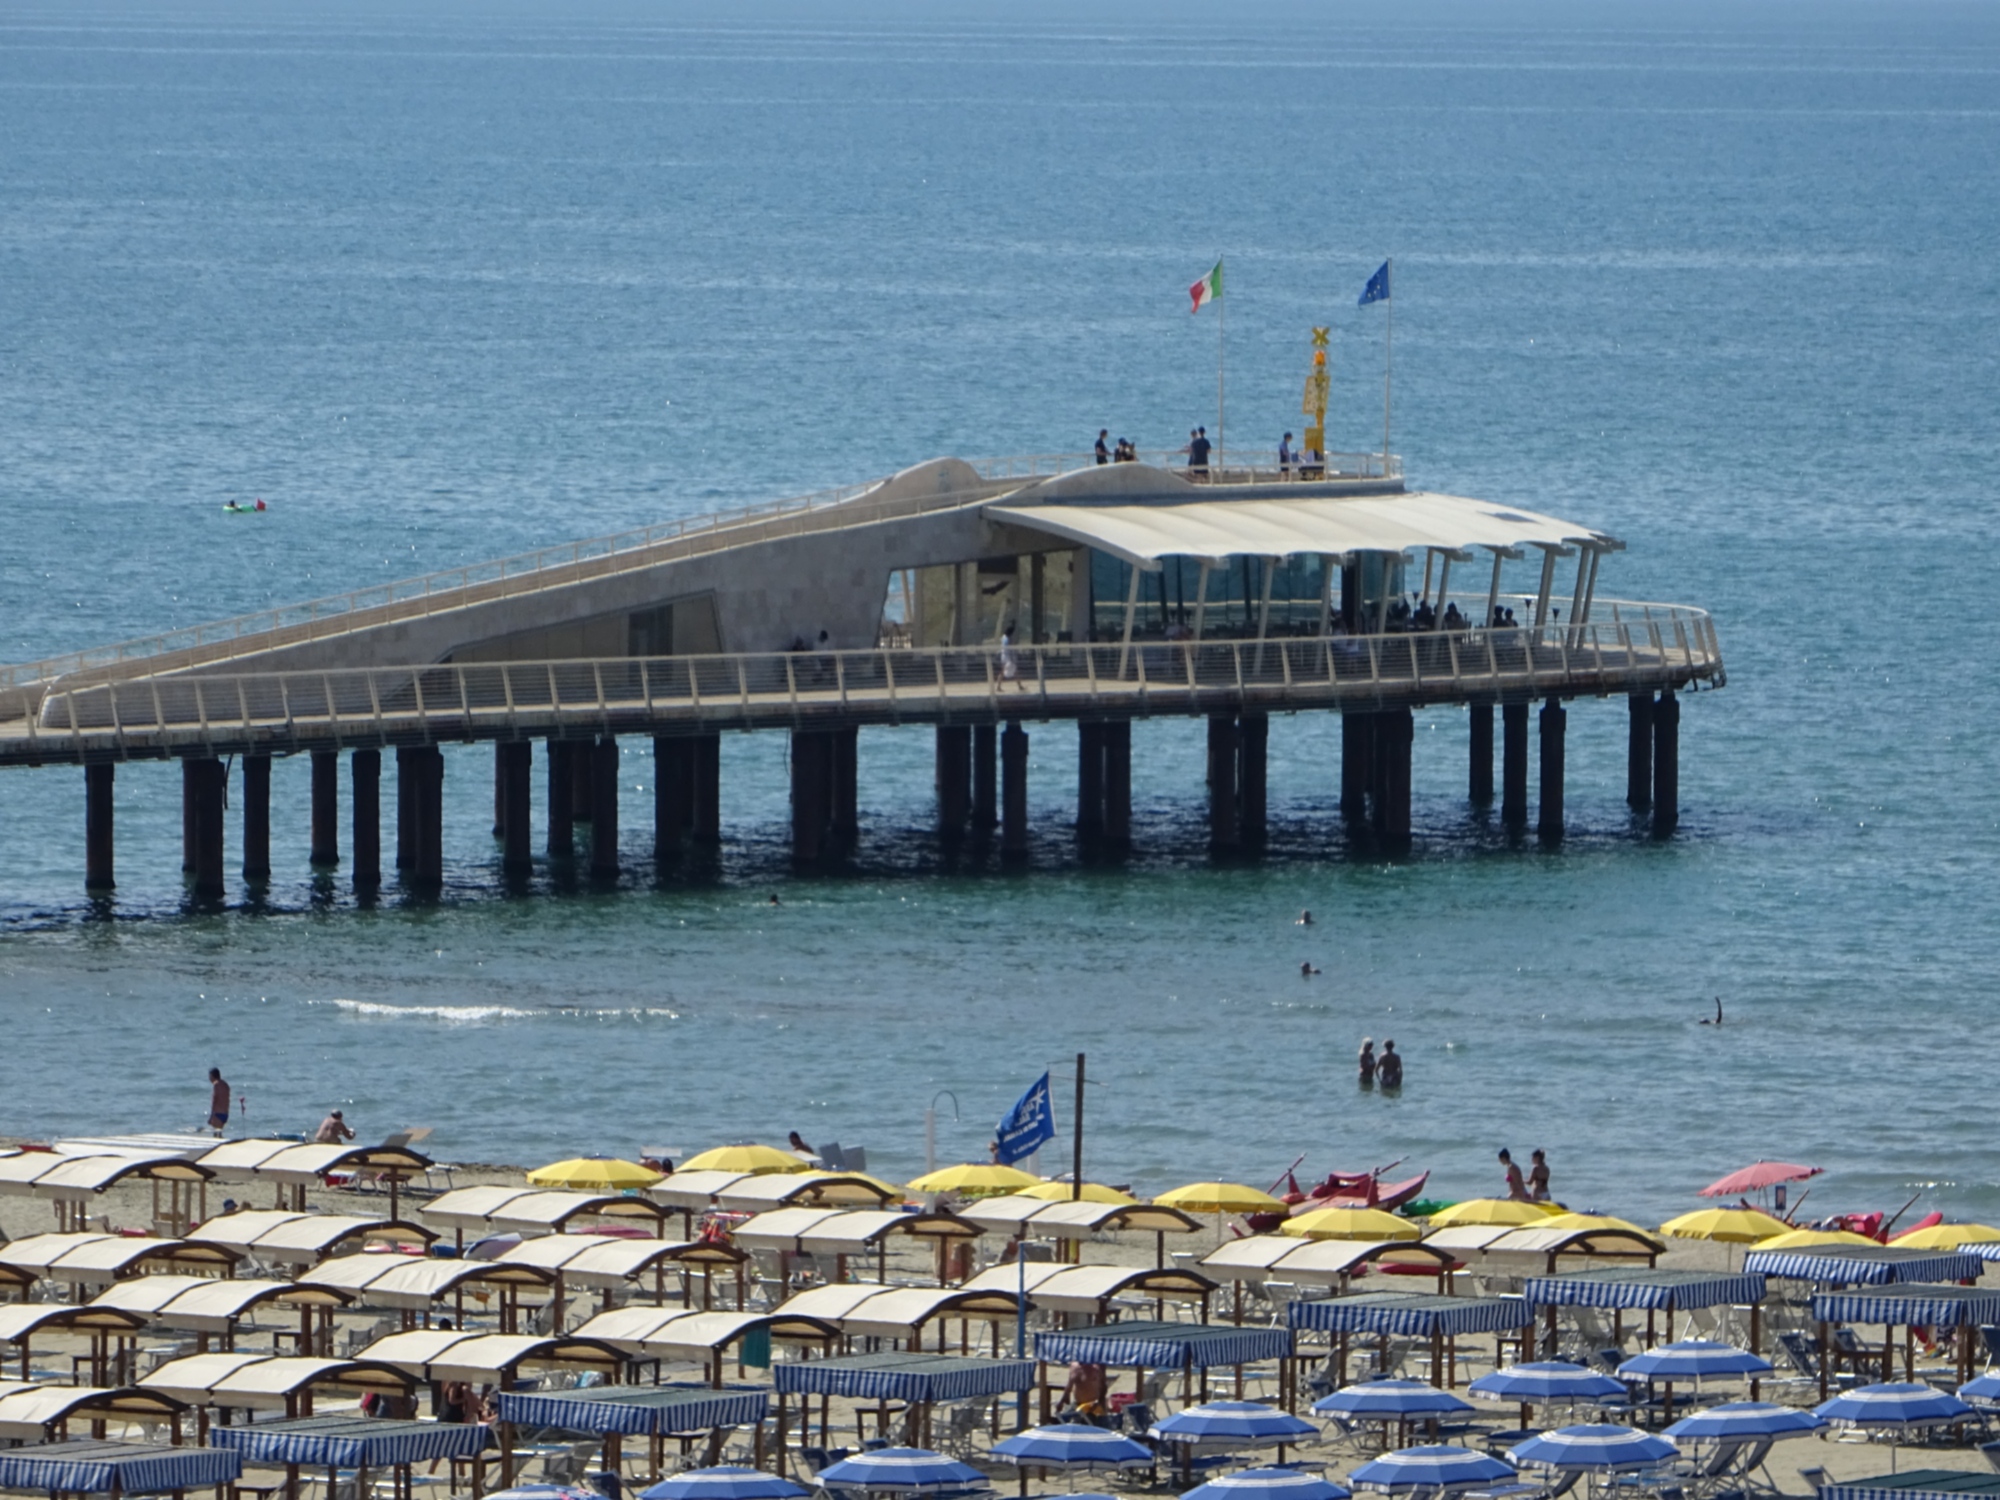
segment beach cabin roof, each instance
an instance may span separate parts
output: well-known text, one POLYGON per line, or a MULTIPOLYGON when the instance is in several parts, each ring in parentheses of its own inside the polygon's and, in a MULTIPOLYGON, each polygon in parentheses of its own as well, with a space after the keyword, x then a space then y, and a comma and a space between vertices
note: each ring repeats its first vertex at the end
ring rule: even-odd
POLYGON ((164 1364, 140 1381, 141 1387, 164 1392, 189 1403, 283 1408, 287 1398, 309 1389, 333 1388, 406 1394, 415 1388, 416 1378, 404 1370, 376 1361, 228 1353, 191 1355, 164 1364))
POLYGON ((143 1314, 123 1309, 100 1307, 91 1304, 18 1303, 0 1306, 0 1341, 19 1345, 44 1328, 52 1329, 133 1332, 148 1326, 149 1319, 143 1314))
POLYGON ((1145 1203, 1118 1205, 1085 1201, 1051 1200, 1009 1195, 971 1201, 956 1210, 959 1215, 987 1232, 1081 1239, 1100 1233, 1127 1230, 1160 1233, 1188 1233, 1202 1227, 1181 1209, 1145 1203))
POLYGON ((431 1166, 430 1158, 403 1146, 306 1143, 260 1140, 226 1142, 200 1157, 199 1164, 221 1181, 269 1181, 303 1185, 312 1183, 328 1173, 363 1170, 409 1174, 431 1166))
POLYGON ((774 1386, 781 1395, 800 1393, 925 1404, 941 1401, 962 1401, 1033 1389, 1037 1377, 1036 1364, 1030 1359, 996 1359, 905 1351, 880 1351, 873 1353, 784 1362, 773 1367, 774 1386))
POLYGON ((98 1194, 129 1177, 165 1181, 208 1181, 213 1175, 209 1170, 176 1155, 159 1154, 150 1156, 96 1155, 60 1159, 52 1169, 35 1179, 31 1190, 38 1196, 72 1199, 98 1194))
POLYGON ((79 1234, 45 1234, 0 1246, 0 1261, 37 1272, 52 1279, 74 1282, 112 1281, 145 1264, 226 1268, 236 1265, 242 1256, 222 1246, 192 1244, 186 1241, 139 1236, 79 1234))
POLYGON ((110 1388, 9 1382, 0 1388, 0 1438, 30 1441, 45 1438, 53 1425, 78 1415, 117 1416, 146 1421, 165 1420, 186 1411, 186 1405, 164 1392, 146 1391, 130 1387, 110 1388))
POLYGON ((553 1273, 533 1266, 364 1252, 328 1260, 299 1274, 298 1286, 337 1289, 360 1306, 420 1310, 455 1293, 467 1283, 553 1284, 553 1273))
POLYGON ((599 1194, 553 1190, 537 1190, 507 1201, 489 1215, 491 1225, 547 1233, 559 1231, 578 1218, 642 1219, 657 1226, 669 1212, 663 1206, 637 1195, 599 1194))
POLYGON ((921 1213, 883 1210, 786 1209, 759 1214, 737 1227, 730 1238, 745 1248, 816 1254, 858 1254, 874 1248, 891 1236, 958 1239, 977 1237, 980 1226, 945 1210, 930 1210, 921 1213))
POLYGON ((866 1175, 815 1170, 798 1173, 768 1173, 739 1179, 721 1188, 715 1195, 718 1206, 726 1210, 756 1213, 790 1205, 843 1206, 866 1204, 879 1207, 901 1196, 895 1188, 866 1175))
POLYGON ((707 1170, 691 1171, 674 1172, 645 1191, 649 1197, 664 1206, 682 1210, 701 1211, 711 1206, 716 1196, 725 1188, 752 1175, 730 1171, 707 1170))
POLYGON ((210 1486, 223 1488, 241 1476, 242 1456, 226 1449, 74 1438, 62 1441, 39 1442, 0 1451, 0 1488, 18 1492, 121 1495, 178 1493, 210 1486))
POLYGON ((1176 1268, 1143 1268, 1039 1262, 995 1265, 964 1284, 964 1290, 1012 1291, 1023 1281, 1030 1306, 1057 1313, 1090 1313, 1101 1321, 1110 1315, 1110 1302, 1120 1298, 1151 1300, 1202 1301, 1217 1289, 1217 1283, 1197 1272, 1176 1268))
POLYGON ((113 1283, 90 1304, 141 1313, 165 1325, 200 1331, 226 1331, 254 1308, 269 1303, 312 1306, 341 1306, 354 1300, 350 1292, 297 1282, 156 1275, 113 1283))
POLYGON ((356 1216, 268 1211, 254 1211, 225 1215, 208 1221, 188 1234, 189 1242, 254 1250, 260 1259, 287 1262, 313 1262, 321 1259, 340 1246, 355 1239, 366 1244, 427 1245, 437 1238, 433 1232, 404 1220, 356 1216))
POLYGON ((773 1313, 701 1312, 627 1306, 589 1318, 577 1331, 578 1335, 595 1338, 627 1350, 648 1355, 684 1355, 706 1359, 755 1329, 766 1328, 777 1341, 822 1343, 839 1337, 839 1329, 828 1320, 779 1310, 773 1313))
POLYGON ((1017 1317, 1019 1302, 1012 1290, 922 1287, 887 1288, 871 1283, 846 1283, 813 1288, 789 1298, 777 1309, 780 1313, 825 1319, 850 1336, 913 1338, 926 1323, 941 1316, 988 1320, 1017 1317))
POLYGON ((1458 1263, 1452 1252, 1427 1242, 1383 1241, 1302 1240, 1282 1235, 1258 1235, 1226 1243, 1202 1258, 1202 1269, 1222 1280, 1258 1282, 1271 1278, 1308 1284, 1337 1285, 1350 1278, 1359 1267, 1378 1262, 1418 1265, 1429 1262, 1425 1269, 1444 1272, 1458 1263))
POLYGON ((415 1330, 385 1336, 360 1353, 365 1360, 384 1362, 429 1380, 487 1381, 509 1379, 523 1366, 577 1366, 615 1373, 624 1365, 626 1355, 607 1342, 574 1334, 551 1337, 498 1334, 473 1334, 451 1330, 415 1330))
POLYGON ((551 1234, 526 1239, 498 1256, 492 1264, 507 1266, 528 1266, 559 1273, 583 1285, 617 1286, 663 1264, 677 1260, 697 1242, 571 1234, 551 1234))

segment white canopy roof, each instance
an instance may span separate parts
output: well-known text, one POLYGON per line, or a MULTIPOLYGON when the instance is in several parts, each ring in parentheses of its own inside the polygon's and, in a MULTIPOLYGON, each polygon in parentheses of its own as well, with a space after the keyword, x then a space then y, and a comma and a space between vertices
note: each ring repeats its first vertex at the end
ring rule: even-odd
MULTIPOLYGON (((1223 1280, 1257 1282, 1269 1278, 1308 1284, 1336 1285, 1362 1264, 1416 1249, 1418 1242, 1404 1241, 1367 1242, 1332 1240, 1307 1240, 1271 1233, 1228 1242, 1206 1255, 1200 1263, 1204 1271, 1223 1280)), ((1428 1259, 1419 1252, 1413 1259, 1428 1259)))
POLYGON ((119 1239, 123 1237, 93 1233, 52 1233, 25 1236, 0 1246, 0 1263, 39 1273, 46 1272, 65 1256, 84 1246, 119 1239))
POLYGON ((1136 1294, 1135 1300, 1162 1297, 1178 1300, 1199 1300, 1216 1288, 1207 1277, 1176 1268, 1127 1267, 1039 1262, 1017 1266, 1011 1263, 995 1265, 965 1283, 964 1290, 1013 1292, 1018 1282, 1025 1281, 1030 1305, 1053 1312, 1102 1314, 1110 1301, 1129 1292, 1136 1294))
POLYGON ((541 1190, 523 1186, 486 1185, 455 1189, 439 1196, 419 1210, 420 1215, 430 1223, 450 1228, 486 1228, 496 1211, 515 1200, 538 1194, 541 1190))
POLYGON ((891 1287, 862 1283, 842 1283, 813 1288, 789 1298, 776 1311, 780 1314, 805 1315, 836 1324, 845 1334, 909 1339, 935 1316, 953 1316, 977 1319, 1014 1317, 1019 1303, 1012 1289, 977 1288, 891 1287))
POLYGON ((261 1303, 277 1301, 318 1305, 344 1304, 351 1300, 351 1294, 298 1282, 154 1275, 113 1283, 89 1305, 118 1308, 151 1316, 168 1325, 203 1331, 225 1331, 244 1315, 261 1303))
POLYGON ((499 1256, 492 1264, 503 1266, 521 1266, 562 1273, 567 1279, 585 1287, 617 1287, 654 1269, 660 1262, 677 1260, 694 1242, 587 1235, 554 1234, 530 1238, 499 1256))
MULTIPOLYGON (((328 1260, 299 1274, 298 1286, 341 1289, 362 1306, 422 1310, 467 1282, 506 1279, 507 1273, 498 1269, 500 1263, 376 1253, 361 1253, 328 1260)), ((532 1268, 516 1267, 514 1279, 525 1279, 532 1268)))
POLYGON ((884 1237, 911 1229, 924 1221, 915 1213, 881 1210, 782 1209, 757 1215, 734 1230, 731 1238, 742 1248, 825 1254, 858 1254, 875 1247, 884 1237))
POLYGON ((752 1175, 730 1171, 709 1170, 683 1171, 673 1173, 647 1190, 649 1196, 662 1205, 679 1209, 698 1210, 706 1209, 718 1193, 732 1184, 744 1180, 752 1175))
POLYGON ((225 1142, 201 1157, 198 1162, 223 1181, 269 1181, 305 1185, 318 1180, 325 1173, 350 1168, 407 1171, 421 1169, 429 1159, 406 1147, 380 1145, 309 1143, 257 1140, 225 1142))
POLYGON ((169 1393, 67 1385, 0 1382, 0 1438, 33 1440, 43 1437, 50 1424, 84 1412, 119 1413, 144 1419, 158 1419, 183 1409, 169 1393))
POLYGON ((829 1336, 834 1330, 826 1321, 789 1313, 782 1309, 772 1314, 681 1310, 647 1307, 627 1307, 603 1313, 586 1321, 577 1331, 578 1336, 599 1339, 630 1351, 650 1355, 677 1355, 705 1359, 757 1327, 770 1327, 774 1338, 815 1341, 829 1336))
POLYGON ((814 1170, 800 1173, 770 1173, 741 1178, 720 1189, 716 1195, 718 1205, 727 1210, 758 1213, 780 1206, 802 1203, 818 1205, 881 1205, 897 1194, 863 1175, 814 1170))
POLYGON ((1235 498, 1175 481, 1190 499, 1093 502, 1083 498, 1047 504, 1048 486, 1035 486, 985 508, 986 517, 1069 538, 1146 566, 1171 555, 1210 558, 1408 551, 1429 548, 1458 552, 1477 547, 1511 553, 1527 545, 1565 549, 1578 543, 1615 547, 1615 540, 1576 523, 1502 504, 1429 492, 1365 495, 1316 494, 1299 497, 1262 496, 1235 498))
POLYGON ((289 1214, 268 1212, 257 1214, 237 1214, 210 1221, 188 1236, 190 1240, 252 1248, 261 1259, 291 1262, 313 1262, 343 1241, 359 1238, 372 1243, 427 1244, 430 1236, 419 1227, 395 1220, 357 1216, 322 1214, 289 1214), (247 1240, 234 1221, 253 1217, 272 1221, 260 1226, 249 1226, 254 1231, 247 1240))
POLYGON ((614 1368, 623 1363, 617 1350, 597 1340, 573 1334, 547 1338, 528 1335, 473 1334, 452 1330, 414 1330, 386 1336, 359 1353, 365 1359, 390 1364, 430 1380, 495 1380, 526 1363, 581 1364, 614 1368))
POLYGON ((376 1363, 328 1358, 213 1353, 188 1356, 165 1363, 139 1382, 142 1387, 159 1390, 193 1404, 220 1402, 234 1406, 282 1407, 286 1397, 306 1388, 327 1385, 375 1389, 405 1389, 414 1384, 411 1375, 376 1363))
POLYGON ((1039 1237, 1085 1239, 1102 1232, 1125 1230, 1177 1233, 1193 1232, 1201 1226, 1179 1209, 1149 1204, 1107 1204, 1088 1201, 1050 1200, 1009 1195, 971 1201, 958 1209, 960 1215, 990 1232, 1011 1234, 1020 1232, 1039 1237))

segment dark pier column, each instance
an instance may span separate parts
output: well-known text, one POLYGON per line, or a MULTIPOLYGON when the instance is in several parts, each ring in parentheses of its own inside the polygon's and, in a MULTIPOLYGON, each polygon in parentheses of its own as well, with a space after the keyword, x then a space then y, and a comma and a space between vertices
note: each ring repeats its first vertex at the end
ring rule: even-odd
POLYGON ((197 762, 191 758, 181 760, 183 787, 183 852, 181 869, 184 876, 193 874, 196 866, 196 835, 195 822, 196 784, 199 774, 195 769, 197 762))
POLYGON ((595 818, 596 804, 593 788, 597 767, 595 761, 593 740, 576 742, 570 757, 570 803, 572 819, 576 822, 590 823, 595 818))
POLYGON ((197 897, 218 898, 224 894, 224 816, 225 774, 222 762, 215 759, 191 759, 184 762, 184 796, 187 802, 186 822, 192 837, 193 892, 197 897))
POLYGON ((442 886, 442 797, 443 763, 441 751, 433 745, 398 749, 399 842, 407 845, 401 864, 403 883, 412 889, 435 890, 442 886))
POLYGON ((599 738, 594 746, 580 749, 576 758, 590 761, 589 785, 591 796, 592 839, 590 868, 593 876, 608 878, 617 876, 619 868, 619 753, 616 737, 608 734, 599 738))
POLYGON ((716 734, 694 736, 689 742, 692 768, 692 830, 697 842, 711 846, 720 843, 720 736, 716 734))
POLYGON ((502 869, 509 874, 522 874, 532 870, 531 811, 532 741, 500 741, 496 747, 500 833, 503 845, 502 869))
POLYGON ((1628 772, 1627 803, 1636 811, 1651 807, 1653 792, 1654 697, 1650 691, 1628 695, 1628 772))
POLYGON ((267 881, 271 873, 270 850, 270 798, 271 760, 269 756, 246 755, 242 762, 242 797, 243 875, 248 881, 267 881))
POLYGON ((1673 833, 1678 825, 1678 728, 1680 713, 1678 700, 1670 689, 1661 693, 1653 709, 1653 747, 1652 830, 1655 836, 1664 837, 1673 833))
POLYGON ((1027 809, 1029 737, 1017 721, 1010 721, 1000 739, 1002 794, 1002 854, 1011 858, 1024 858, 1028 851, 1028 813, 1027 809))
POLYGON ((1552 697, 1546 702, 1539 715, 1539 796, 1538 836, 1545 845, 1559 844, 1563 837, 1566 710, 1558 699, 1552 697))
POLYGON ((353 877, 356 892, 374 891, 381 885, 380 787, 382 758, 380 750, 355 750, 351 756, 353 877))
POLYGON ((1493 770, 1493 709, 1491 704, 1472 704, 1469 709, 1469 769, 1468 790, 1469 798, 1475 805, 1491 804, 1494 789, 1493 770))
POLYGON ((954 840, 963 835, 970 809, 971 731, 968 727, 940 725, 936 730, 936 787, 940 834, 948 840, 954 840))
POLYGON ((506 741, 495 741, 494 746, 495 755, 494 774, 494 805, 492 833, 495 840, 504 840, 506 825, 506 796, 508 753, 506 741))
POLYGON ((331 866, 339 864, 338 843, 338 753, 334 751, 313 751, 311 757, 311 819, 310 862, 314 865, 331 866))
POLYGON ((1374 800, 1372 824, 1375 835, 1390 847, 1402 847, 1410 842, 1413 734, 1413 714, 1408 708, 1376 713, 1372 759, 1374 763, 1374 800))
POLYGON ((996 781, 997 731, 994 725, 978 725, 972 730, 972 790, 971 825, 975 833, 984 834, 998 824, 998 797, 996 781))
POLYGON ((1358 712, 1342 712, 1341 717, 1341 775, 1339 808, 1344 817, 1357 820, 1366 815, 1367 795, 1373 776, 1372 766, 1375 735, 1375 715, 1358 712))
POLYGON ((678 853, 691 830, 692 810, 692 759, 690 742, 677 736, 655 736, 654 741, 655 770, 654 779, 655 860, 664 861, 678 853))
POLYGON ((397 789, 397 843, 396 868, 399 873, 411 870, 415 863, 415 830, 418 818, 420 794, 416 784, 412 758, 418 752, 415 747, 401 746, 396 751, 397 789))
POLYGON ((1527 817, 1527 751, 1528 705, 1524 703, 1502 704, 1502 820, 1509 826, 1517 827, 1525 824, 1527 817))
POLYGON ((1248 848, 1261 848, 1265 843, 1267 832, 1268 777, 1267 766, 1269 723, 1267 715, 1247 714, 1238 719, 1239 768, 1238 781, 1239 820, 1241 842, 1248 848))
POLYGON ((793 862, 804 865, 818 862, 826 851, 831 813, 832 752, 830 735, 817 731, 794 731, 791 737, 790 755, 793 862))
POLYGON ((858 840, 858 727, 849 727, 830 732, 830 832, 836 848, 842 852, 851 851, 858 840))
POLYGON ((114 790, 115 763, 105 762, 86 765, 86 888, 90 890, 108 890, 114 887, 114 790))
POLYGON ((1104 741, 1102 724, 1079 720, 1077 724, 1078 740, 1078 799, 1076 827, 1079 838, 1090 841, 1102 836, 1104 820, 1104 741))
POLYGON ((1237 722, 1233 715, 1211 715, 1207 721, 1207 776, 1210 804, 1210 843, 1213 850, 1234 850, 1241 844, 1238 786, 1240 766, 1237 722))
POLYGON ((1107 721, 1103 726, 1104 764, 1103 780, 1104 794, 1103 835, 1107 844, 1117 848, 1129 847, 1131 840, 1131 757, 1132 725, 1129 719, 1107 721))
POLYGON ((571 795, 574 778, 571 763, 573 747, 570 742, 551 737, 547 742, 548 806, 548 833, 547 852, 551 858, 568 859, 574 855, 574 821, 571 795))

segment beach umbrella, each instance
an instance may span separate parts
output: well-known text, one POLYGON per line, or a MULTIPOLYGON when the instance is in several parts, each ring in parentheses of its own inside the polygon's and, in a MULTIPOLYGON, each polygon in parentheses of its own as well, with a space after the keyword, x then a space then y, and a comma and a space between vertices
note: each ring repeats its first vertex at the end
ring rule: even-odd
POLYGON ((1368 1208, 1334 1208, 1328 1207, 1293 1213, 1280 1228, 1282 1234, 1305 1238, 1368 1241, 1418 1240, 1423 1233, 1415 1223, 1384 1211, 1368 1208))
POLYGON ((1896 1469, 1895 1443, 1902 1432, 1950 1424, 1974 1415, 1973 1409, 1954 1395, 1921 1383, 1882 1383, 1848 1390, 1814 1408, 1815 1414, 1835 1425, 1883 1431, 1891 1438, 1892 1470, 1896 1469))
POLYGON ((1117 1432, 1084 1424, 1057 1424, 1028 1429, 993 1445, 992 1453, 1018 1466, 1069 1469, 1113 1469, 1151 1466, 1156 1456, 1142 1444, 1117 1432))
POLYGON ((1491 1198, 1476 1198, 1456 1203, 1429 1216, 1428 1222, 1432 1228, 1459 1226, 1515 1227, 1540 1224, 1558 1210, 1555 1206, 1520 1200, 1491 1198))
POLYGON ((1570 1212, 1550 1216, 1532 1227, 1571 1231, 1616 1230, 1650 1236, 1650 1232, 1631 1222, 1614 1216, 1570 1212))
POLYGON ((1314 1424, 1263 1403, 1240 1401, 1217 1401, 1183 1409, 1156 1422, 1149 1431, 1151 1437, 1179 1444, 1206 1444, 1244 1446, 1283 1446, 1319 1438, 1322 1434, 1314 1424))
POLYGON ((1670 1220, 1660 1227, 1660 1232, 1672 1237, 1749 1244, 1786 1232, 1792 1227, 1780 1220, 1756 1210, 1715 1208, 1695 1211, 1670 1220))
POLYGON ((680 1164, 681 1171, 729 1171, 747 1175, 805 1172, 811 1165, 794 1152, 760 1144, 732 1144, 706 1150, 680 1164))
POLYGON ((1351 1500, 1352 1492, 1344 1486, 1304 1471, 1284 1468, 1253 1468, 1213 1479, 1182 1494, 1181 1500, 1351 1500))
POLYGON ((1458 1396, 1415 1379, 1386 1379, 1350 1384, 1315 1402, 1310 1409, 1316 1414, 1363 1418, 1387 1418, 1398 1419, 1447 1415, 1473 1411, 1473 1407, 1458 1396))
POLYGON ((1619 1380, 1666 1382, 1730 1376, 1760 1376, 1773 1373, 1774 1365, 1759 1356, 1726 1343, 1700 1339, 1690 1339, 1659 1346, 1631 1358, 1618 1366, 1616 1373, 1619 1380))
POLYGON ((742 1466, 719 1466, 711 1468, 684 1471, 640 1491, 637 1500, 797 1500, 809 1493, 805 1488, 770 1473, 742 1466))
POLYGON ((629 1161, 605 1157, 584 1157, 564 1160, 528 1171, 526 1181, 536 1187, 570 1189, 603 1193, 645 1188, 662 1180, 664 1174, 629 1161))
POLYGON ((1538 1434, 1511 1449, 1508 1456, 1517 1464, 1598 1473, 1631 1472, 1655 1467, 1676 1457, 1679 1451, 1671 1439, 1617 1424, 1580 1424, 1538 1434))
MULTIPOLYGON (((1075 1196, 1078 1201, 1120 1206, 1135 1204, 1138 1200, 1129 1194, 1102 1184, 1086 1182, 1075 1196)), ((1071 1201, 1073 1196, 1071 1182, 1047 1181, 1019 1189, 1016 1195, 1050 1201, 1071 1201)))
POLYGON ((573 1486, 546 1484, 529 1484, 489 1493, 484 1500, 604 1500, 603 1496, 594 1490, 573 1486))
POLYGON ((822 1488, 912 1493, 955 1494, 991 1488, 989 1479, 977 1469, 933 1451, 913 1448, 891 1447, 849 1456, 821 1470, 815 1479, 822 1488))
POLYGON ((1210 1181, 1186 1185, 1156 1196, 1154 1203, 1193 1213, 1236 1214, 1288 1212, 1288 1206, 1270 1194, 1243 1184, 1210 1181))
POLYGON ((1963 1400, 2000 1404, 2000 1372, 1990 1371, 1959 1387, 1958 1394, 1963 1400))
POLYGON ((1757 1251, 1799 1249, 1841 1245, 1871 1247, 1879 1243, 1867 1237, 1845 1230, 1802 1229, 1789 1230, 1755 1242, 1754 1247, 1757 1251))
POLYGON ((1736 1197, 1780 1184, 1807 1179, 1821 1173, 1821 1168, 1785 1162, 1761 1161, 1728 1174, 1698 1192, 1701 1197, 1736 1197))
POLYGON ((1421 1492, 1443 1495, 1515 1480, 1516 1469, 1498 1458, 1453 1445, 1424 1445, 1393 1451, 1361 1465, 1348 1476, 1357 1488, 1393 1494, 1421 1492))
POLYGON ((1818 1430, 1827 1424, 1811 1412, 1774 1403, 1745 1401, 1720 1404, 1683 1418, 1664 1429, 1664 1435, 1681 1442, 1736 1441, 1782 1437, 1818 1430))
POLYGON ((1574 1363, 1554 1361, 1520 1363, 1488 1373, 1472 1381, 1467 1388, 1473 1394, 1487 1399, 1534 1405, 1568 1402, 1621 1399, 1629 1395, 1623 1383, 1574 1363))
POLYGON ((913 1180, 908 1186, 911 1191, 922 1194, 952 1192, 972 1197, 1014 1193, 1022 1188, 1035 1185, 1041 1180, 1019 1169, 994 1163, 966 1163, 938 1169, 913 1180))
POLYGON ((1955 1250, 1964 1245, 2000 1242, 2000 1230, 1981 1224, 1938 1224, 1893 1237, 1890 1243, 1896 1247, 1935 1250, 1955 1250))

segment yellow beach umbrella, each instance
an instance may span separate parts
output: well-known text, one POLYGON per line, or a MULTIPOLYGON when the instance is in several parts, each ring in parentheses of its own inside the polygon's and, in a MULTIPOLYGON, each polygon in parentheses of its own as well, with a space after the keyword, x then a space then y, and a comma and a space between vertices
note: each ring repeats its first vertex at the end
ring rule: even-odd
POLYGON ((1156 1196, 1154 1203, 1193 1213, 1238 1214, 1265 1212, 1285 1213, 1288 1206, 1270 1194, 1244 1184, 1210 1181, 1186 1185, 1156 1196))
POLYGON ((1756 1210, 1711 1208, 1691 1212, 1668 1221, 1660 1227, 1660 1232, 1672 1237, 1749 1244, 1788 1232, 1792 1226, 1756 1210))
POLYGON ((1968 1244, 2000 1242, 2000 1230, 1981 1224, 1938 1224, 1903 1235, 1890 1241, 1893 1247, 1935 1250, 1952 1250, 1968 1244))
POLYGON ((1456 1203, 1429 1216, 1429 1224, 1434 1228, 1457 1226, 1516 1226, 1541 1225, 1555 1210, 1536 1203, 1512 1199, 1477 1198, 1456 1203))
POLYGON ((1613 1216, 1569 1212, 1547 1217, 1533 1227, 1575 1231, 1602 1230, 1617 1230, 1650 1236, 1651 1232, 1629 1221, 1613 1216))
POLYGON ((991 1163, 967 1163, 939 1169, 912 1181, 909 1185, 911 1191, 919 1193, 956 1192, 969 1197, 1009 1194, 1038 1183, 1040 1179, 1017 1168, 991 1163))
POLYGON ((526 1179, 530 1185, 548 1188, 561 1188, 597 1192, 611 1192, 648 1187, 662 1180, 663 1174, 630 1161, 608 1158, 574 1158, 550 1164, 527 1172, 526 1179))
POLYGON ((1783 1250, 1842 1245, 1877 1246, 1878 1242, 1861 1235, 1847 1231, 1835 1231, 1804 1229, 1793 1229, 1756 1242, 1756 1250, 1783 1250))
POLYGON ((759 1175, 771 1173, 796 1173, 810 1170, 810 1164, 793 1152, 759 1144, 736 1144, 718 1147, 702 1152, 680 1164, 682 1171, 732 1171, 748 1175, 759 1175))
MULTIPOLYGON (((1082 1201, 1110 1205, 1131 1205, 1138 1201, 1133 1197, 1107 1185, 1085 1182, 1076 1197, 1082 1201)), ((1053 1201, 1072 1201, 1072 1183, 1057 1181, 1040 1182, 1019 1190, 1017 1196, 1053 1201)))
POLYGON ((1379 1209, 1359 1208, 1323 1208, 1302 1213, 1288 1219, 1280 1230, 1285 1235, 1305 1238, 1368 1241, 1414 1240, 1421 1238, 1421 1231, 1415 1223, 1379 1209))

